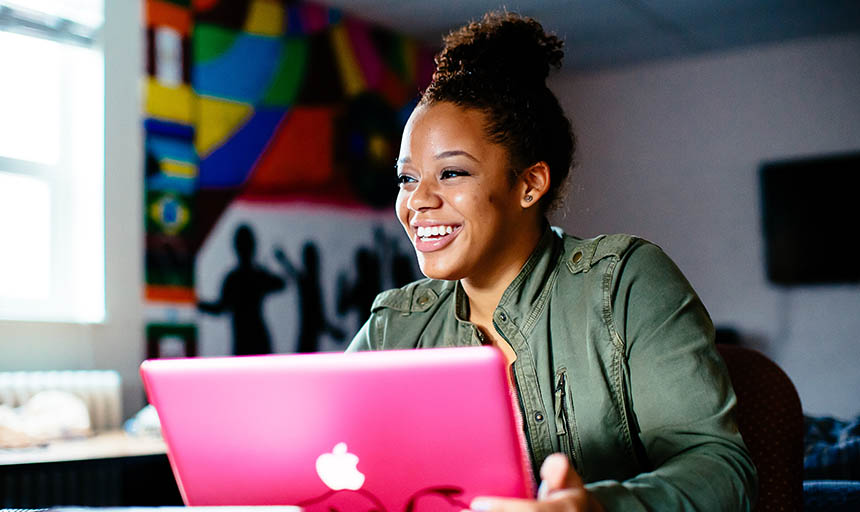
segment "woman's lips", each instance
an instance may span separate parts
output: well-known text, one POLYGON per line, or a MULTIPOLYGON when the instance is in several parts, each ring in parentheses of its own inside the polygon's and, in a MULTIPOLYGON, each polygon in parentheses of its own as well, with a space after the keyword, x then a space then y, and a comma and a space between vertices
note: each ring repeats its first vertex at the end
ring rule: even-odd
POLYGON ((424 252, 432 252, 440 250, 447 246, 454 240, 461 230, 461 225, 438 225, 434 226, 421 226, 414 228, 414 244, 417 251, 424 252))

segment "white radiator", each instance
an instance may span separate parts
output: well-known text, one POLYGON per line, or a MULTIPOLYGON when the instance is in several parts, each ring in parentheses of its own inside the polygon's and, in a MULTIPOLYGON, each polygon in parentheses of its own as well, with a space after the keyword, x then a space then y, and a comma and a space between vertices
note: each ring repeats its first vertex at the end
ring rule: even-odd
POLYGON ((121 379, 117 371, 103 370, 70 370, 66 371, 28 371, 0 372, 0 403, 16 408, 27 402, 32 396, 41 391, 54 390, 69 392, 81 398, 87 406, 92 427, 95 432, 120 429, 122 421, 121 392, 121 379))

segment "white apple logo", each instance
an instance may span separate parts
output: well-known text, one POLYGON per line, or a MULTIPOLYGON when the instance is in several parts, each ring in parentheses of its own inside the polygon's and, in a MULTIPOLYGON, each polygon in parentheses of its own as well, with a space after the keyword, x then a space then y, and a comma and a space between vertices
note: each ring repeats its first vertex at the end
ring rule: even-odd
POLYGON ((356 467, 359 459, 355 454, 348 453, 346 443, 341 442, 334 447, 331 453, 325 453, 319 456, 316 461, 316 471, 323 482, 331 489, 336 491, 344 489, 355 490, 360 489, 365 480, 365 475, 360 472, 356 467))

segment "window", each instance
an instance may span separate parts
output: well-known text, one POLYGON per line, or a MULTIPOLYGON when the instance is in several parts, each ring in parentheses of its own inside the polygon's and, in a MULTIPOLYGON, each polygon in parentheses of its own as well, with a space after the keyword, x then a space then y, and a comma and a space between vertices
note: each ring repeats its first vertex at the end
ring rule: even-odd
POLYGON ((0 248, 0 320, 95 322, 104 321, 104 73, 99 31, 103 21, 103 0, 42 0, 0 1, 0 69, 4 70, 0 86, 0 248))

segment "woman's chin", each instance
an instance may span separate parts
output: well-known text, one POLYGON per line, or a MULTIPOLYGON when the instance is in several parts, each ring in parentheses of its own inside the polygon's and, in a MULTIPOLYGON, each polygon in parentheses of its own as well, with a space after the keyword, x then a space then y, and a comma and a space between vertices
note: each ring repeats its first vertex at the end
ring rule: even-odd
POLYGON ((422 274, 428 278, 439 280, 457 280, 463 277, 454 269, 440 265, 435 265, 427 261, 423 258, 419 257, 419 268, 422 274))

